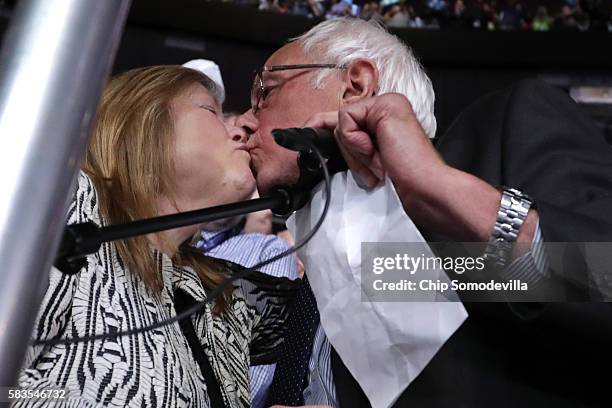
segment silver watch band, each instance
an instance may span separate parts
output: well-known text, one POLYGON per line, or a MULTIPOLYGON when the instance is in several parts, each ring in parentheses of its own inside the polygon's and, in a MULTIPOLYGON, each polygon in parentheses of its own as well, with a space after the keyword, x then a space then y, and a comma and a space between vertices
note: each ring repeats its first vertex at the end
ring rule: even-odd
POLYGON ((533 204, 533 200, 527 195, 513 188, 503 188, 500 205, 493 230, 484 254, 485 259, 494 267, 501 268, 506 265, 511 256, 513 245, 517 238, 521 227, 525 220, 529 210, 533 204))

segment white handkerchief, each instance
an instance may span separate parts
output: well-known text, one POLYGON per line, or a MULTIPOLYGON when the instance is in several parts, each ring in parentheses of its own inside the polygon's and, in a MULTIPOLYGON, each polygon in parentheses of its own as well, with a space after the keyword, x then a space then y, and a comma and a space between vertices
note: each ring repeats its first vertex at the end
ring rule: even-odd
MULTIPOLYGON (((415 379, 436 353, 468 316, 461 302, 378 302, 362 301, 361 276, 361 242, 426 242, 405 212, 390 181, 368 192, 358 187, 350 171, 336 174, 332 177, 332 199, 329 211, 321 228, 309 243, 299 252, 315 296, 325 333, 349 370, 363 389, 373 408, 385 408, 391 406, 410 383, 415 379)), ((288 226, 297 242, 309 232, 317 221, 323 209, 325 196, 322 182, 315 190, 311 202, 289 219, 288 226)), ((428 271, 434 279, 451 282, 443 271, 428 271)), ((427 245, 425 256, 434 256, 427 245)), ((420 249, 415 257, 424 255, 420 249)))

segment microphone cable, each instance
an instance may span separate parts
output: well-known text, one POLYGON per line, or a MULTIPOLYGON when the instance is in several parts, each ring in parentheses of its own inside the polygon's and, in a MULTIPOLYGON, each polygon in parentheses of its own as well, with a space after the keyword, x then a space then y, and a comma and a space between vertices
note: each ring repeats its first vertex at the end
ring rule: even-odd
POLYGON ((221 295, 225 289, 236 280, 245 278, 253 272, 262 267, 294 253, 308 243, 320 228, 327 214, 329 208, 331 196, 331 177, 323 156, 314 144, 310 147, 319 161, 322 167, 324 177, 326 196, 324 207, 320 217, 315 225, 311 230, 301 241, 285 251, 271 258, 265 260, 249 268, 243 270, 229 277, 211 291, 209 296, 205 300, 194 305, 176 316, 156 322, 147 326, 113 333, 105 333, 87 336, 66 338, 57 338, 45 340, 37 339, 31 339, 30 343, 35 346, 67 345, 109 339, 114 339, 122 337, 138 335, 150 331, 173 324, 190 316, 199 311, 207 304, 211 303, 214 299, 221 295))

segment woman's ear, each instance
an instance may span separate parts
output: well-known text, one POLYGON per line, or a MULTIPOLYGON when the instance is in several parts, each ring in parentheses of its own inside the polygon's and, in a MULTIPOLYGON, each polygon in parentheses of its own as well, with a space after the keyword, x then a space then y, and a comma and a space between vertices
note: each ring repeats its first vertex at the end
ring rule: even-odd
POLYGON ((359 59, 350 63, 346 69, 345 85, 346 87, 342 96, 342 103, 352 103, 372 96, 376 94, 378 89, 378 70, 374 62, 368 59, 359 59))

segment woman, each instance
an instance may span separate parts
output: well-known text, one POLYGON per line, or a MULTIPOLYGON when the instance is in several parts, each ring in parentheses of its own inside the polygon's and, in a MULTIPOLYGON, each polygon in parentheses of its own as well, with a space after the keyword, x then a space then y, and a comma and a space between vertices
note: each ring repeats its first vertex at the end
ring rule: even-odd
MULTIPOLYGON (((216 86, 208 77, 191 69, 175 66, 162 66, 131 70, 112 80, 105 89, 97 116, 83 171, 79 176, 77 190, 69 211, 69 224, 92 221, 99 225, 113 224, 247 199, 252 194, 255 182, 249 168, 250 158, 245 148, 245 136, 235 128, 225 129, 216 86)), ((286 305, 295 288, 293 282, 256 273, 227 290, 222 296, 189 319, 138 335, 66 345, 30 347, 19 385, 29 389, 66 389, 65 399, 48 401, 77 407, 120 406, 206 407, 211 406, 244 407, 250 405, 248 365, 273 362, 275 350, 282 340, 282 327, 287 316, 286 305)), ((102 245, 100 250, 87 258, 87 266, 71 277, 53 270, 34 333, 37 339, 68 338, 135 329, 175 316, 177 312, 205 299, 209 291, 241 267, 202 255, 187 244, 201 227, 196 225, 102 245)))

